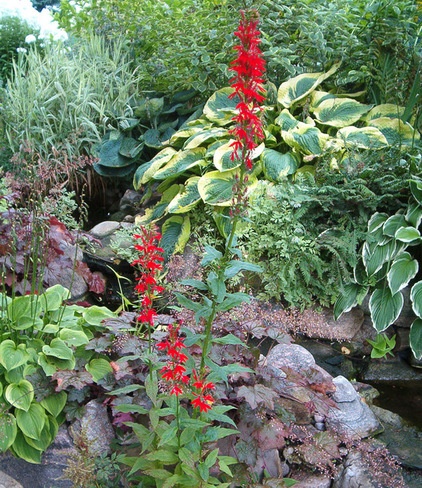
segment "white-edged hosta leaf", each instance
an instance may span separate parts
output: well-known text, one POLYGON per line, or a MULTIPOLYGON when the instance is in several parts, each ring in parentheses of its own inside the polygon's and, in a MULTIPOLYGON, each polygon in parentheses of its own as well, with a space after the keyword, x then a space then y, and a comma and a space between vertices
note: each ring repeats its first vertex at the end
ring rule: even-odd
POLYGON ((420 136, 417 130, 412 127, 408 122, 404 122, 397 118, 382 117, 369 122, 370 126, 376 127, 385 137, 389 145, 396 145, 400 144, 407 145, 413 145, 415 141, 420 140, 420 136))
POLYGON ((364 114, 370 110, 371 106, 363 104, 353 99, 343 98, 327 98, 319 103, 317 107, 310 106, 310 110, 313 111, 314 115, 319 123, 335 127, 340 128, 352 125, 359 120, 362 116, 364 114))
POLYGON ((203 162, 203 158, 207 149, 198 146, 197 148, 180 151, 175 154, 166 164, 155 172, 153 176, 153 180, 164 180, 168 178, 177 176, 185 172, 186 170, 199 165, 203 162))
POLYGON ((372 276, 380 270, 385 262, 390 261, 396 253, 396 244, 393 238, 390 241, 383 245, 377 245, 370 250, 366 242, 363 247, 362 256, 364 265, 368 276, 372 276))
POLYGON ((232 159, 233 151, 232 143, 235 141, 230 140, 216 149, 213 155, 213 163, 216 168, 221 172, 226 171, 237 168, 243 164, 240 159, 232 159))
POLYGON ((233 117, 236 113, 236 105, 241 101, 237 96, 230 98, 234 91, 231 87, 225 87, 215 92, 210 98, 209 98, 204 107, 203 112, 207 119, 221 126, 231 123, 233 117))
POLYGON ((352 126, 344 127, 338 131, 336 137, 343 140, 346 145, 350 145, 362 149, 378 149, 386 147, 389 145, 387 140, 380 130, 374 127, 367 127, 359 128, 352 126))
POLYGON ((375 289, 370 298, 369 303, 369 307, 373 324, 378 333, 382 332, 395 322, 399 316, 404 302, 403 295, 399 292, 393 295, 388 287, 380 289, 375 289))
POLYGON ((345 284, 342 288, 334 306, 334 316, 335 320, 338 320, 342 314, 348 312, 360 302, 367 295, 368 287, 359 285, 359 284, 353 282, 351 283, 345 284))
POLYGON ((397 230, 402 227, 406 225, 406 221, 405 217, 401 214, 395 214, 387 219, 383 226, 383 233, 388 236, 390 237, 394 237, 397 230))
POLYGON ((410 186, 411 192, 416 201, 422 206, 422 181, 414 179, 413 178, 410 182, 410 186))
POLYGON ((376 212, 371 217, 368 222, 368 232, 372 233, 374 232, 382 226, 383 226, 385 222, 388 218, 388 216, 386 213, 382 213, 376 212))
POLYGON ((223 138, 227 138, 229 134, 228 133, 227 129, 213 127, 206 129, 193 135, 188 139, 186 141, 183 147, 184 150, 188 149, 192 149, 200 146, 206 143, 208 144, 213 141, 223 138))
POLYGON ((322 153, 329 138, 328 134, 323 133, 317 128, 301 122, 299 122, 297 126, 287 131, 282 131, 281 134, 285 142, 291 147, 299 151, 308 155, 318 155, 322 153))
POLYGON ((419 228, 420 225, 422 220, 422 206, 417 202, 410 202, 408 205, 405 218, 413 227, 418 228, 419 228))
POLYGON ((405 108, 394 104, 386 103, 388 104, 383 104, 375 106, 368 112, 364 119, 364 120, 368 122, 376 119, 384 117, 393 118, 401 118, 404 113, 405 108))
POLYGON ((412 286, 410 296, 413 310, 418 317, 422 319, 422 281, 419 281, 412 286))
POLYGON ((236 182, 236 176, 239 173, 235 170, 223 171, 225 172, 213 171, 207 173, 201 177, 198 183, 198 190, 204 202, 211 205, 224 206, 231 206, 233 195, 233 187, 236 182))
POLYGON ((394 237, 398 240, 405 243, 409 243, 413 241, 418 240, 419 241, 421 237, 420 234, 419 230, 411 226, 404 226, 406 227, 402 227, 397 230, 394 237))
POLYGON ((408 285, 409 281, 415 277, 418 271, 419 267, 417 260, 413 259, 411 255, 407 252, 403 252, 395 259, 387 275, 388 284, 393 295, 404 288, 408 285))
POLYGON ((422 319, 418 318, 412 323, 410 330, 409 339, 410 346, 413 353, 416 359, 418 360, 422 359, 422 319))
POLYGON ((162 150, 152 159, 148 162, 144 163, 138 167, 135 173, 133 181, 133 185, 135 189, 138 189, 152 179, 156 171, 166 164, 177 152, 175 149, 169 147, 162 150))
POLYGON ((177 195, 172 199, 167 208, 167 213, 184 213, 190 210, 197 205, 197 204, 201 199, 198 189, 198 182, 201 177, 195 176, 186 180, 185 185, 177 195))
POLYGON ((335 63, 330 70, 325 73, 307 73, 301 74, 281 84, 278 90, 277 101, 286 108, 288 108, 308 95, 320 84, 337 70, 341 63, 335 63))
POLYGON ((325 100, 337 98, 337 95, 332 94, 324 91, 315 90, 311 93, 310 98, 310 110, 313 111, 325 100))
POLYGON ((300 159, 298 155, 292 152, 283 154, 275 150, 266 148, 261 155, 262 169, 267 180, 274 182, 280 182, 288 176, 294 174, 300 165, 300 159))

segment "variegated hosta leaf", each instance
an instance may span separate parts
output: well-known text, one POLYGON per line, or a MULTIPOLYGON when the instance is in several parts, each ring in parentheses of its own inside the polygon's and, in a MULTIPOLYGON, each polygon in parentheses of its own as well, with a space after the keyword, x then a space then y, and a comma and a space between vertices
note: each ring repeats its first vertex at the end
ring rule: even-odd
POLYGON ((407 252, 403 252, 395 259, 387 275, 388 284, 393 295, 404 288, 408 285, 409 281, 415 277, 418 271, 419 266, 417 260, 413 259, 411 255, 407 252))
POLYGON ((397 230, 394 237, 398 240, 405 243, 412 243, 410 242, 414 241, 420 242, 421 238, 419 230, 415 228, 410 226, 405 226, 407 227, 402 227, 397 230))
POLYGON ((155 180, 164 180, 168 178, 177 176, 185 172, 186 170, 199 165, 205 161, 203 159, 205 155, 206 149, 202 147, 191 149, 183 151, 179 151, 168 161, 166 165, 154 173, 153 178, 155 180))
POLYGON ((180 192, 175 196, 168 206, 167 211, 170 213, 184 213, 192 209, 201 199, 198 189, 198 182, 200 177, 196 176, 190 178, 186 181, 184 186, 180 192))
POLYGON ((310 107, 312 107, 314 111, 319 105, 321 103, 326 100, 335 98, 338 96, 327 92, 315 90, 311 93, 310 98, 310 107))
POLYGON ((267 180, 274 182, 278 182, 283 180, 289 175, 294 174, 300 165, 300 157, 292 152, 284 154, 281 153, 272 149, 265 149, 261 155, 261 161, 264 174, 267 180))
POLYGON ((192 149, 200 146, 205 143, 209 143, 216 140, 221 138, 228 137, 228 133, 227 129, 219 128, 211 128, 198 132, 187 139, 182 149, 192 149))
POLYGON ((198 183, 198 190, 201 197, 204 202, 210 205, 223 206, 231 206, 233 195, 233 187, 236 182, 236 175, 240 174, 236 169, 235 170, 223 171, 225 172, 215 171, 209 172, 201 177, 198 183))
POLYGON ((412 179, 410 182, 410 188, 413 196, 418 203, 422 206, 422 181, 416 179, 412 179))
POLYGON ((277 101, 286 108, 288 108, 308 95, 320 84, 338 69, 341 63, 335 63, 327 73, 307 73, 299 75, 281 84, 278 91, 277 101))
POLYGON ((283 109, 279 115, 275 120, 275 124, 278 124, 281 128, 281 129, 286 131, 292 129, 298 125, 299 121, 291 114, 289 110, 285 109, 283 109))
POLYGON ((217 149, 215 151, 213 157, 213 163, 216 168, 220 171, 225 171, 237 168, 242 164, 242 160, 236 159, 232 160, 233 150, 232 144, 234 140, 231 140, 226 143, 222 145, 217 149))
POLYGON ((182 147, 186 140, 198 133, 202 132, 206 127, 204 123, 200 126, 197 125, 193 126, 184 127, 180 129, 172 135, 169 141, 169 144, 174 147, 182 147))
POLYGON ((409 341, 411 349, 416 359, 422 359, 422 319, 418 318, 413 323, 410 328, 409 341))
POLYGON ((160 243, 165 252, 164 253, 165 258, 167 259, 174 253, 183 252, 184 249, 190 237, 190 220, 188 216, 182 216, 176 215, 167 219, 162 226, 162 237, 160 243))
POLYGON ((226 87, 217 91, 210 97, 205 105, 203 112, 207 119, 221 126, 231 123, 233 117, 236 113, 236 106, 240 101, 238 97, 230 98, 228 97, 235 91, 230 87, 226 87))
POLYGON ((422 206, 417 202, 411 202, 408 206, 405 218, 413 227, 418 228, 419 228, 420 225, 422 220, 422 206))
POLYGON ((293 181, 294 181, 298 180, 301 176, 302 175, 310 175, 314 176, 315 174, 315 166, 313 165, 304 165, 297 169, 293 176, 293 181))
POLYGON ((422 319, 422 281, 418 281, 420 282, 415 283, 412 287, 410 296, 413 310, 418 317, 422 319))
POLYGON ((168 207, 170 203, 178 194, 183 186, 184 185, 174 184, 164 191, 159 202, 153 207, 146 210, 144 215, 138 216, 135 220, 136 225, 143 224, 157 221, 159 219, 167 212, 168 207))
POLYGON ((384 234, 390 237, 394 237, 397 230, 402 227, 407 225, 405 217, 401 214, 395 214, 387 219, 384 224, 383 227, 383 234, 384 234))
POLYGON ((367 127, 359 128, 352 126, 348 127, 344 127, 337 132, 337 137, 343 140, 346 145, 351 145, 358 148, 367 149, 379 149, 388 146, 388 142, 382 132, 374 127, 367 127))
POLYGON ((359 120, 364 113, 368 112, 370 106, 362 104, 356 100, 345 98, 330 98, 320 101, 317 107, 310 106, 311 111, 319 122, 323 124, 340 128, 352 125, 359 120))
POLYGON ((396 118, 381 117, 380 118, 369 121, 370 126, 376 127, 383 134, 390 145, 404 144, 405 145, 411 145, 420 140, 420 136, 417 130, 412 127, 409 123, 401 121, 400 119, 396 118))
POLYGON ((368 232, 371 233, 375 232, 378 229, 383 226, 387 219, 388 219, 388 215, 385 213, 375 212, 371 217, 368 222, 368 232))
POLYGON ((403 295, 399 292, 393 295, 388 287, 381 289, 375 289, 369 301, 369 307, 373 324, 378 333, 382 332, 395 322, 399 316, 404 302, 403 295))
POLYGON ((393 118, 400 118, 404 114, 405 108, 399 106, 395 104, 382 104, 374 107, 370 110, 363 120, 367 121, 369 125, 372 120, 384 117, 393 118))
POLYGON ((362 286, 354 282, 344 285, 342 290, 334 306, 334 310, 333 311, 335 320, 338 320, 342 314, 349 311, 359 303, 361 302, 366 295, 368 290, 368 286, 362 286))
POLYGON ((177 152, 175 149, 169 147, 162 150, 151 160, 139 166, 136 171, 134 176, 133 183, 134 188, 137 190, 143 185, 152 179, 156 171, 168 162, 177 152))
POLYGON ((288 131, 282 131, 282 136, 285 142, 291 147, 298 150, 300 152, 310 155, 318 155, 322 153, 329 138, 328 134, 324 134, 317 127, 312 127, 305 123, 299 122, 297 126, 288 131))
POLYGON ((364 245, 362 253, 363 262, 368 276, 372 276, 373 275, 382 268, 383 264, 392 259, 396 252, 396 244, 393 238, 390 241, 383 245, 376 245, 373 250, 370 250, 370 247, 366 241, 364 245))

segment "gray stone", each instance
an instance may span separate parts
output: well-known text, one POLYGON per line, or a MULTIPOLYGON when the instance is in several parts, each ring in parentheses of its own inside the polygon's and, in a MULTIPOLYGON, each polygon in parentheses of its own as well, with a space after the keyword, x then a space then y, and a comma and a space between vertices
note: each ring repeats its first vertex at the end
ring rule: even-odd
POLYGON ((119 205, 120 209, 128 209, 126 208, 134 209, 137 207, 142 199, 142 195, 134 190, 128 189, 120 200, 119 205))
POLYGON ((350 452, 346 458, 339 473, 335 478, 333 482, 332 488, 376 488, 377 485, 373 483, 364 463, 362 461, 362 455, 358 452, 350 452))
POLYGON ((90 232, 93 236, 100 238, 107 236, 114 233, 114 232, 120 228, 120 223, 115 221, 105 221, 98 224, 91 229, 90 232))
POLYGON ((92 400, 85 405, 83 416, 79 422, 75 422, 72 426, 71 432, 74 438, 75 444, 81 443, 87 446, 88 453, 94 456, 104 454, 108 454, 111 452, 110 445, 115 436, 113 428, 108 415, 107 408, 96 400, 92 400))
POLYGON ((297 344, 277 344, 269 353, 267 356, 267 365, 273 368, 281 369, 283 367, 288 367, 298 372, 304 369, 308 369, 316 365, 315 360, 311 353, 301 346, 297 344))
POLYGON ((326 425, 340 434, 346 434, 353 438, 364 438, 381 431, 382 427, 375 415, 368 406, 363 401, 350 382, 342 376, 337 376, 333 381, 336 387, 336 391, 331 398, 337 403, 337 408, 330 408, 326 420, 326 425))
POLYGON ((19 483, 11 477, 4 473, 5 472, 0 471, 0 488, 23 488, 21 484, 19 483))
POLYGON ((362 371, 361 378, 363 382, 375 383, 392 382, 401 382, 422 381, 422 370, 412 367, 398 356, 392 358, 370 361, 366 370, 362 371))
POLYGON ((332 481, 330 477, 326 475, 309 474, 305 474, 302 478, 302 475, 299 480, 295 474, 293 478, 298 480, 299 482, 294 485, 297 488, 330 488, 332 481))
POLYGON ((338 321, 334 320, 332 309, 324 309, 323 314, 328 325, 327 330, 313 331, 310 337, 324 339, 335 339, 339 341, 350 341, 359 331, 364 321, 364 311, 358 308, 354 308, 346 313, 342 314, 338 321))

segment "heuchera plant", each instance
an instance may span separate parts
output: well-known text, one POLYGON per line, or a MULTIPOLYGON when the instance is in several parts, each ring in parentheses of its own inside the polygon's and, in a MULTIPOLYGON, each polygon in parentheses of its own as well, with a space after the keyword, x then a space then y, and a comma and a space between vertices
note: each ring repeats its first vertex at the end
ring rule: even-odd
MULTIPOLYGON (((123 462, 132 468, 129 474, 142 481, 142 486, 170 487, 207 486, 227 487, 231 484, 216 478, 224 473, 231 477, 230 465, 237 462, 233 457, 220 455, 216 442, 238 431, 220 425, 236 425, 226 413, 234 407, 218 404, 213 394, 217 382, 227 382, 228 373, 252 372, 248 368, 231 364, 227 367, 215 364, 210 356, 213 340, 213 323, 218 313, 227 311, 250 299, 248 294, 227 292, 226 281, 243 271, 260 271, 259 266, 243 261, 240 251, 236 247, 236 225, 246 212, 248 172, 252 169, 252 152, 263 137, 260 103, 264 102, 263 80, 265 65, 259 46, 258 15, 254 10, 241 13, 240 23, 235 35, 240 41, 236 47, 237 57, 229 66, 234 75, 230 81, 234 90, 233 96, 238 96, 237 113, 233 120, 232 160, 241 161, 238 178, 233 188, 233 200, 230 232, 223 251, 207 245, 201 264, 207 272, 203 281, 191 279, 183 280, 183 284, 193 289, 203 299, 195 301, 180 293, 176 293, 179 304, 195 313, 195 320, 201 333, 195 333, 178 325, 168 326, 168 336, 156 345, 156 349, 167 355, 167 362, 153 367, 150 342, 148 361, 149 373, 145 381, 145 390, 153 406, 148 411, 150 428, 134 422, 128 422, 141 444, 140 457, 123 457, 123 462), (200 360, 195 360, 188 350, 187 344, 200 350, 200 360)), ((141 267, 136 290, 140 296, 141 310, 137 322, 147 326, 150 341, 156 313, 152 302, 163 289, 157 283, 157 274, 162 268, 162 248, 158 247, 159 232, 145 229, 136 238, 143 242, 135 246, 141 255, 131 264, 141 267)), ((214 341, 222 344, 243 346, 244 342, 231 333, 214 341)), ((132 406, 119 405, 127 412, 132 406)), ((133 412, 141 413, 138 407, 133 412)))

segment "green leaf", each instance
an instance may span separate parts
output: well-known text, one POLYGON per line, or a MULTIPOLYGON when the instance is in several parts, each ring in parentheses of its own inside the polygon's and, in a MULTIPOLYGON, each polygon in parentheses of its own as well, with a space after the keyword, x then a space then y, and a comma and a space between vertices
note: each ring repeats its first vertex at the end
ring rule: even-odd
POLYGON ((420 241, 421 239, 420 233, 419 230, 413 227, 409 226, 405 227, 402 227, 397 230, 395 234, 395 238, 400 241, 402 242, 409 243, 416 240, 420 241))
POLYGON ((107 374, 112 373, 113 370, 108 360, 101 358, 96 359, 92 359, 85 367, 85 368, 92 376, 95 382, 97 382, 101 379, 105 377, 107 374))
POLYGON ((378 272, 386 262, 390 261, 394 256, 396 252, 397 248, 396 244, 394 240, 390 240, 387 244, 381 245, 376 245, 371 252, 368 242, 365 242, 363 247, 362 256, 364 265, 368 276, 372 276, 378 272))
POLYGON ((384 136, 390 146, 403 145, 407 145, 412 146, 416 141, 420 140, 420 136, 417 131, 408 123, 396 118, 381 117, 370 121, 369 125, 377 128, 384 136))
POLYGON ((363 299, 366 295, 368 291, 368 287, 363 286, 353 282, 344 285, 341 290, 340 294, 335 303, 333 312, 335 320, 338 320, 342 314, 349 311, 359 303, 359 298, 363 299))
POLYGON ((201 197, 204 202, 210 205, 225 206, 229 206, 232 204, 233 192, 233 188, 236 182, 236 176, 238 176, 238 171, 236 170, 223 171, 225 172, 213 171, 207 173, 201 177, 198 183, 198 190, 201 197))
POLYGON ((422 359, 422 318, 418 318, 411 324, 409 339, 411 348, 414 355, 417 360, 422 359))
POLYGON ((98 326, 102 324, 102 322, 108 318, 116 317, 116 314, 105 307, 102 307, 94 305, 84 311, 83 317, 86 322, 91 325, 98 326))
POLYGON ((394 237, 398 229, 404 226, 406 226, 406 221, 405 217, 401 214, 395 214, 387 219, 383 226, 383 234, 384 234, 390 237, 394 237))
POLYGON ((414 227, 418 229, 421 223, 422 219, 422 206, 417 202, 410 202, 408 205, 406 215, 405 217, 408 222, 414 227))
POLYGON ((287 131, 282 131, 282 136, 284 140, 289 146, 298 151, 307 155, 317 155, 322 154, 329 139, 328 135, 322 132, 316 127, 305 123, 299 122, 297 126, 287 131))
POLYGON ((329 98, 321 101, 317 107, 310 106, 310 109, 314 114, 317 120, 322 124, 340 128, 352 125, 359 120, 362 116, 370 110, 371 106, 363 104, 353 99, 347 98, 329 98))
POLYGON ((233 141, 231 140, 226 143, 219 146, 215 151, 213 155, 213 163, 216 168, 221 172, 231 170, 237 168, 242 165, 242 161, 238 158, 232 159, 233 153, 233 149, 232 145, 233 141))
POLYGON ((299 75, 281 84, 278 90, 277 101, 286 108, 288 108, 304 98, 312 92, 320 84, 338 69, 341 63, 335 63, 327 73, 307 73, 299 75))
POLYGON ((367 127, 359 128, 352 126, 350 127, 345 127, 337 132, 337 138, 343 140, 345 144, 356 148, 365 149, 379 149, 389 146, 388 141, 380 131, 374 127, 367 127))
POLYGON ((24 436, 20 431, 18 431, 14 442, 12 446, 11 445, 11 449, 15 454, 16 456, 30 463, 37 464, 41 464, 41 458, 42 452, 29 445, 24 436))
POLYGON ((26 363, 29 359, 29 355, 26 350, 26 344, 20 344, 16 345, 12 340, 8 339, 4 340, 0 343, 0 364, 8 371, 18 367, 26 363))
POLYGON ((208 100, 204 107, 203 112, 207 119, 221 126, 227 125, 232 122, 232 119, 235 114, 236 106, 241 100, 236 96, 230 98, 234 91, 231 87, 225 87, 215 92, 208 100))
POLYGON ((220 260, 223 256, 222 253, 213 247, 209 245, 205 245, 205 251, 204 256, 201 262, 201 266, 206 266, 212 262, 220 260))
POLYGON ((153 180, 163 180, 180 175, 188 169, 198 166, 204 162, 204 156, 207 149, 201 147, 177 152, 166 164, 155 172, 153 176, 153 180))
POLYGON ((61 359, 67 360, 71 360, 73 357, 73 352, 60 338, 55 338, 51 341, 50 345, 46 345, 42 347, 42 351, 46 356, 50 356, 61 359))
POLYGON ((256 264, 251 263, 238 260, 231 260, 227 265, 225 269, 224 274, 225 278, 229 279, 233 277, 237 274, 242 271, 249 271, 258 273, 262 272, 262 267, 256 264))
POLYGON ((413 196, 418 203, 418 204, 422 206, 422 181, 416 180, 414 179, 410 181, 410 186, 411 192, 413 196))
POLYGON ((184 213, 194 208, 201 199, 198 189, 198 184, 200 177, 195 176, 187 179, 184 186, 180 192, 170 201, 167 208, 167 212, 172 213, 184 213))
POLYGON ((56 418, 62 411, 66 404, 67 398, 67 393, 64 391, 60 391, 60 392, 52 394, 44 398, 40 403, 43 408, 56 418))
POLYGON ((202 307, 201 303, 195 302, 186 297, 182 294, 178 292, 174 292, 177 300, 181 306, 189 310, 195 311, 195 312, 199 311, 202 307))
POLYGON ((224 336, 212 339, 213 344, 214 343, 228 345, 241 345, 246 347, 245 342, 232 334, 228 334, 224 336))
POLYGON ((187 139, 183 147, 184 150, 188 149, 192 149, 201 146, 207 146, 213 142, 220 139, 229 137, 229 132, 225 129, 214 127, 197 132, 187 139))
POLYGON ((206 482, 208 481, 210 475, 209 470, 209 469, 205 464, 200 462, 197 466, 198 472, 202 480, 206 482))
POLYGON ((106 168, 114 168, 114 169, 126 167, 133 163, 133 159, 123 156, 120 152, 125 136, 117 130, 109 134, 109 139, 104 141, 100 147, 98 164, 106 168))
POLYGON ((35 317, 36 314, 38 314, 38 308, 40 311, 40 306, 33 295, 26 295, 24 296, 15 297, 8 305, 7 317, 14 322, 24 318, 30 321, 29 328, 32 324, 31 317, 35 317))
POLYGON ((220 278, 214 271, 211 271, 207 278, 207 282, 211 293, 217 303, 221 303, 226 295, 226 288, 224 280, 220 278))
POLYGON ((399 292, 393 295, 388 287, 380 289, 376 289, 372 294, 369 301, 369 307, 373 324, 378 333, 382 332, 395 322, 399 316, 404 302, 403 295, 399 292))
POLYGON ((217 311, 222 312, 230 310, 240 305, 245 302, 249 302, 251 298, 249 295, 241 292, 232 293, 227 295, 223 302, 217 306, 217 311))
POLYGON ((280 126, 282 130, 288 130, 293 128, 297 126, 299 122, 290 112, 289 110, 285 109, 283 109, 275 120, 274 122, 280 126))
POLYGON ((69 346, 73 346, 75 347, 87 344, 90 341, 86 334, 82 331, 73 329, 64 328, 59 331, 59 338, 69 346))
POLYGON ((178 457, 175 452, 165 449, 157 449, 146 455, 144 455, 145 459, 149 460, 150 461, 159 461, 166 465, 176 464, 179 460, 178 457))
POLYGON ((8 448, 12 445, 15 440, 17 433, 17 426, 16 419, 11 413, 3 412, 0 415, 0 452, 6 452, 8 448))
POLYGON ((138 167, 134 175, 133 181, 133 185, 136 190, 140 190, 141 186, 145 184, 152 179, 156 171, 169 162, 171 159, 177 152, 175 149, 168 147, 159 152, 154 158, 138 167))
POLYGON ((388 284, 393 295, 404 288, 408 285, 409 281, 415 277, 418 271, 419 266, 417 261, 407 252, 403 252, 395 259, 387 275, 388 284))
POLYGON ((190 236, 190 220, 188 216, 172 216, 165 221, 162 227, 162 231, 161 246, 164 250, 166 259, 174 253, 177 252, 182 252, 188 241, 190 236))
POLYGON ((383 226, 385 222, 388 218, 388 216, 386 213, 382 213, 376 212, 371 217, 368 222, 368 231, 369 233, 373 233, 383 226))
POLYGON ((299 167, 300 163, 300 159, 298 155, 292 152, 290 152, 283 154, 275 150, 266 148, 261 155, 261 161, 264 174, 267 180, 277 183, 283 181, 289 175, 294 174, 299 167))
POLYGON ((37 403, 32 403, 27 411, 20 410, 16 410, 15 414, 18 426, 25 436, 35 439, 38 439, 40 436, 45 424, 47 416, 43 407, 37 403))
POLYGON ((140 101, 138 105, 134 109, 134 114, 139 120, 139 122, 144 124, 149 123, 160 115, 163 110, 164 106, 164 96, 159 98, 146 98, 140 101))
POLYGON ((34 398, 34 390, 33 385, 28 381, 24 379, 16 383, 9 384, 5 390, 4 395, 7 401, 17 409, 24 411, 28 411, 34 398))
POLYGON ((40 303, 43 311, 55 311, 59 309, 65 299, 66 301, 70 296, 70 291, 66 288, 59 284, 57 284, 47 289, 44 293, 40 295, 40 303))
POLYGON ((172 425, 174 426, 170 426, 166 429, 161 437, 158 445, 159 447, 165 445, 169 443, 177 436, 178 430, 177 425, 172 425))
POLYGON ((422 318, 422 281, 419 281, 412 286, 410 297, 412 303, 412 307, 416 315, 420 318, 422 318))
POLYGON ((193 279, 185 279, 180 281, 180 284, 185 286, 189 286, 195 288, 199 290, 204 291, 208 290, 208 288, 206 284, 199 280, 193 279))
POLYGON ((138 413, 142 415, 147 414, 148 414, 148 410, 141 406, 136 404, 122 404, 118 405, 115 405, 113 408, 114 410, 125 413, 138 413))

